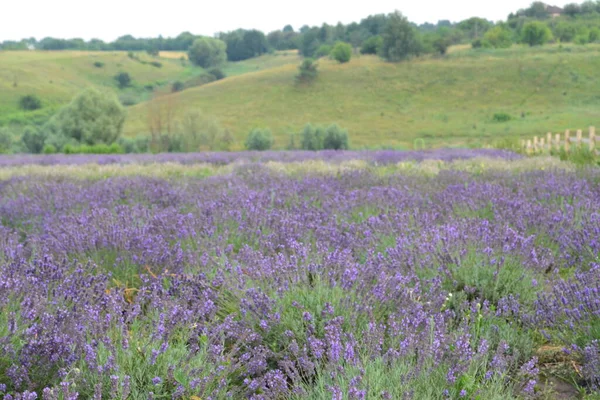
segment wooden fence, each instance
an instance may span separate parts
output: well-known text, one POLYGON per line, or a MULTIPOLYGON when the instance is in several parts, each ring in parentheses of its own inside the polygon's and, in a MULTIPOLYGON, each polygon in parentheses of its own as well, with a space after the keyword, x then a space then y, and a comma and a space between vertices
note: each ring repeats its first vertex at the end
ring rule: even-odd
POLYGON ((536 136, 531 140, 521 140, 521 147, 529 154, 548 152, 552 150, 557 150, 564 149, 566 152, 579 149, 587 149, 600 155, 600 143, 596 144, 598 140, 595 133, 595 127, 589 127, 588 133, 584 135, 583 130, 578 130, 572 135, 570 130, 566 130, 563 134, 554 134, 550 132, 540 137, 536 136))

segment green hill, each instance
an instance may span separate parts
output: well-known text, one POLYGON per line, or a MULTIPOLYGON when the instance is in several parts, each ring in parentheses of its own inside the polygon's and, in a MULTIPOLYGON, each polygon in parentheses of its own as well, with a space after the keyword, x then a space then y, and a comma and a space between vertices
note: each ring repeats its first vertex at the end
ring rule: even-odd
POLYGON ((130 102, 138 102, 148 99, 152 91, 149 86, 158 87, 178 79, 184 79, 197 73, 199 69, 182 65, 181 61, 167 58, 154 58, 142 53, 136 53, 134 58, 129 57, 127 52, 38 51, 0 51, 0 124, 14 122, 26 122, 30 120, 41 119, 55 111, 58 107, 70 101, 74 95, 90 85, 110 88, 130 102), (24 112, 19 109, 19 100, 22 96, 32 94, 38 96, 42 101, 43 109, 32 112, 24 112), (132 87, 122 90, 118 90, 114 76, 120 72, 128 72, 132 79, 132 87), (152 62, 159 63, 152 66, 152 62))
MULTIPOLYGON (((285 65, 229 78, 200 87, 190 89, 155 100, 159 106, 173 108, 176 118, 181 118, 187 110, 199 109, 218 118, 224 126, 233 132, 239 149, 247 133, 252 127, 270 127, 275 136, 277 148, 284 148, 287 144, 291 133, 299 131, 305 123, 324 124, 336 122, 349 130, 353 147, 392 146, 411 147, 415 139, 424 139, 427 145, 458 145, 487 143, 497 139, 559 131, 568 128, 584 128, 591 124, 600 124, 600 45, 581 46, 529 48, 516 46, 507 50, 474 51, 469 49, 456 49, 444 58, 429 58, 394 64, 384 62, 375 56, 361 56, 341 65, 328 60, 319 61, 320 73, 317 81, 310 87, 299 87, 294 84, 298 60, 285 65), (512 120, 505 122, 495 121, 494 114, 508 114, 512 120)), ((130 109, 124 133, 131 136, 148 132, 148 111, 156 112, 156 105, 139 104, 130 109)))

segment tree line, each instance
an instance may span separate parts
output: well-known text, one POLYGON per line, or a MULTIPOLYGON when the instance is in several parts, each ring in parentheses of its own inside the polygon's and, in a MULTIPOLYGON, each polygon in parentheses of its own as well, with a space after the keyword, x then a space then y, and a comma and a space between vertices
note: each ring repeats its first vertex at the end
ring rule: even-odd
MULTIPOLYGON (((565 6, 561 17, 553 19, 551 11, 546 4, 538 1, 532 3, 529 7, 510 14, 506 21, 497 22, 475 17, 455 23, 446 20, 418 25, 408 22, 414 42, 409 47, 414 55, 429 53, 444 53, 449 46, 464 43, 472 43, 474 47, 507 47, 510 43, 529 42, 532 22, 541 22, 545 25, 536 25, 537 29, 548 27, 549 32, 541 34, 546 41, 575 42, 582 44, 597 41, 600 31, 600 0, 589 0, 581 4, 572 3, 565 6)), ((258 30, 239 30, 219 33, 213 38, 225 42, 226 61, 239 61, 255 57, 272 51, 297 50, 305 57, 317 58, 329 54, 337 42, 344 42, 365 54, 381 54, 385 45, 386 30, 397 21, 397 13, 370 15, 360 21, 347 24, 312 26, 304 25, 297 31, 290 25, 266 34, 258 30)), ((38 40, 30 38, 19 41, 5 41, 0 43, 0 50, 24 50, 33 48, 41 50, 131 51, 145 51, 154 55, 161 51, 189 51, 195 41, 203 37, 188 32, 184 32, 173 38, 136 38, 131 35, 124 35, 111 42, 94 39, 87 41, 78 38, 66 39, 48 37, 38 40)), ((391 59, 403 59, 392 51, 391 59)), ((409 28, 403 28, 406 33, 409 28)))

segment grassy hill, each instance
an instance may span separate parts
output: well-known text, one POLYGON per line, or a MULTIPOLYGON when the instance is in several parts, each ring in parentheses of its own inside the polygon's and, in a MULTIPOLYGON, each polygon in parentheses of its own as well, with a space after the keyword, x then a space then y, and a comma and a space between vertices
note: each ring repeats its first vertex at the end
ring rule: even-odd
MULTIPOLYGON (((463 48, 455 49, 444 59, 430 58, 395 64, 387 63, 374 56, 361 56, 344 65, 321 59, 319 79, 310 87, 294 86, 298 60, 294 54, 287 64, 285 57, 278 60, 282 65, 249 73, 252 67, 234 66, 248 73, 167 96, 157 101, 164 106, 174 106, 177 118, 183 116, 187 110, 198 109, 215 116, 234 134, 239 149, 247 133, 252 127, 270 127, 275 135, 277 148, 287 146, 290 133, 299 131, 305 123, 338 123, 349 130, 353 146, 357 148, 379 146, 411 147, 416 139, 424 139, 427 145, 437 146, 448 145, 482 144, 500 138, 509 138, 600 124, 600 45, 566 47, 550 46, 534 49, 518 47, 506 50, 478 51, 463 48), (507 122, 494 122, 496 113, 506 113, 513 118, 507 122)), ((157 108, 140 104, 131 108, 125 129, 127 135, 147 133, 147 110, 157 108)), ((270 56, 273 63, 277 56, 270 56)))
POLYGON ((152 91, 144 87, 149 85, 156 86, 164 85, 176 79, 182 79, 198 73, 198 69, 183 65, 179 59, 153 58, 143 53, 136 53, 136 59, 128 57, 127 52, 40 51, 0 51, 0 123, 27 121, 39 116, 41 119, 69 101, 77 93, 90 85, 110 88, 120 95, 127 97, 132 101, 143 101, 150 97, 152 91), (43 109, 26 113, 20 110, 18 105, 20 97, 29 94, 37 95, 42 101, 43 109), (132 87, 124 90, 118 90, 114 76, 120 72, 128 72, 133 79, 132 87), (149 63, 153 61, 160 62, 160 68, 149 63), (94 63, 100 63, 98 68, 94 63))

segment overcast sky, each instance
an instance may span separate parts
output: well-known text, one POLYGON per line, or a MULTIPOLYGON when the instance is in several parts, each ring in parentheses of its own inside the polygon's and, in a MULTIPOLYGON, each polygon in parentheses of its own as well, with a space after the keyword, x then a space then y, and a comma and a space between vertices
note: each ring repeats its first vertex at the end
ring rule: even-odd
MULTIPOLYGON (((209 1, 170 0, 166 1, 148 0, 109 0, 97 1, 73 0, 1 0, 0 40, 16 40, 32 36, 38 39, 48 36, 63 38, 79 37, 84 39, 97 38, 109 41, 126 34, 131 34, 137 37, 175 36, 184 31, 202 35, 212 35, 217 32, 233 30, 239 28, 255 28, 267 32, 290 24, 296 29, 305 24, 320 25, 325 22, 331 24, 356 22, 371 14, 388 13, 397 9, 407 16, 410 20, 417 23, 436 22, 441 19, 459 21, 473 16, 477 16, 496 21, 506 19, 509 13, 528 6, 531 0, 420 0, 407 1, 377 0, 355 1, 299 0, 293 1, 271 0, 217 0, 209 1)), ((561 6, 570 1, 557 1, 550 4, 561 6)))

